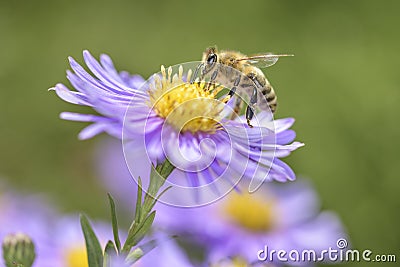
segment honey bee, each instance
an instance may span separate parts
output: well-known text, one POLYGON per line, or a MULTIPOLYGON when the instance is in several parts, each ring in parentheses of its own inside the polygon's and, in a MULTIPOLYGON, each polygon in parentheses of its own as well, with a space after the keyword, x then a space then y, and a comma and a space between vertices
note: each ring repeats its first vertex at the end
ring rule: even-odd
MULTIPOLYGON (((265 68, 273 65, 278 61, 279 57, 294 56, 286 54, 260 54, 251 56, 247 56, 239 52, 227 50, 218 52, 216 47, 209 47, 203 54, 202 63, 198 65, 192 78, 191 83, 195 82, 196 77, 199 75, 200 80, 204 80, 205 76, 209 76, 209 84, 216 83, 223 85, 229 89, 228 97, 233 97, 235 93, 243 96, 247 95, 250 99, 249 103, 246 108, 246 116, 247 124, 252 127, 250 122, 254 115, 256 106, 262 110, 269 110, 274 113, 277 107, 277 97, 274 90, 269 82, 260 68, 265 68), (266 101, 260 101, 260 98, 265 98, 266 101)), ((235 114, 240 109, 243 102, 238 98, 236 103, 235 114)))

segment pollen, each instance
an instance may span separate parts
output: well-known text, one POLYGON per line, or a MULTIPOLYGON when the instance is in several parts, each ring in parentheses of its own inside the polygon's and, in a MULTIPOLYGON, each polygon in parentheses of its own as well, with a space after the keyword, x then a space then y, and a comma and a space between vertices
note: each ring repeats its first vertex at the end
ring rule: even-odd
POLYGON ((191 70, 188 71, 186 77, 184 78, 182 65, 179 67, 178 72, 174 74, 170 66, 167 71, 162 65, 161 70, 161 75, 155 76, 154 82, 150 88, 149 92, 150 98, 149 105, 155 112, 159 116, 165 119, 167 123, 173 126, 177 131, 184 132, 188 131, 192 133, 201 132, 213 133, 221 127, 221 113, 224 107, 226 101, 220 101, 215 97, 221 89, 217 86, 204 82, 199 82, 189 83, 192 74, 191 70))
POLYGON ((269 199, 269 200, 244 192, 240 193, 232 192, 228 197, 225 204, 223 205, 222 212, 228 220, 235 224, 248 230, 254 232, 265 232, 269 230, 273 227, 273 201, 269 199))

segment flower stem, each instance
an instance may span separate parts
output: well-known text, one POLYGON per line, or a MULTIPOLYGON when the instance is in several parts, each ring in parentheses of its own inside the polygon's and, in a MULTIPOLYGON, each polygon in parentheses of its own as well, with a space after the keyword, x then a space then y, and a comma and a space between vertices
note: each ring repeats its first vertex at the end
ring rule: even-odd
POLYGON ((145 236, 150 230, 155 217, 156 212, 152 210, 154 206, 159 198, 168 188, 163 191, 159 193, 160 188, 164 185, 165 181, 175 168, 169 161, 170 160, 165 160, 162 164, 158 164, 156 167, 152 166, 150 177, 150 181, 148 189, 145 193, 144 199, 142 201, 142 196, 143 190, 141 180, 139 177, 138 186, 138 196, 136 205, 136 209, 135 218, 128 232, 128 236, 122 249, 122 253, 129 253, 132 247, 136 246, 145 236))

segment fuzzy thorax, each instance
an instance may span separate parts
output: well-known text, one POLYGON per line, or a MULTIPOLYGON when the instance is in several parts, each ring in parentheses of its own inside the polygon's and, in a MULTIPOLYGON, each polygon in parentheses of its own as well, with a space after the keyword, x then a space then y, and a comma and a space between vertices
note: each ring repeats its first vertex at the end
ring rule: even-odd
POLYGON ((210 89, 207 83, 201 82, 189 83, 191 74, 191 70, 189 70, 185 78, 183 76, 183 68, 180 66, 177 74, 173 74, 170 66, 167 71, 162 65, 161 70, 162 76, 156 75, 154 82, 149 91, 150 99, 150 105, 157 115, 165 119, 167 123, 171 125, 178 131, 183 132, 190 131, 191 133, 202 132, 213 133, 220 127, 221 113, 224 107, 224 103, 216 99, 216 95, 219 91, 218 88, 210 89))

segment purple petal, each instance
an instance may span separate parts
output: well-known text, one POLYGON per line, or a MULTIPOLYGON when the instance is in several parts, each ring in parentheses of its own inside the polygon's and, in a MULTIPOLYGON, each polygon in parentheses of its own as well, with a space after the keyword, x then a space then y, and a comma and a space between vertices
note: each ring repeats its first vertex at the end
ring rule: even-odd
POLYGON ((276 158, 275 158, 272 165, 271 174, 272 178, 278 181, 282 182, 286 182, 287 180, 294 181, 296 178, 295 174, 293 171, 287 164, 280 160, 276 158))
POLYGON ((116 81, 117 80, 112 79, 112 76, 102 68, 102 67, 92 55, 86 50, 83 53, 84 58, 85 62, 88 67, 96 77, 97 77, 108 87, 112 88, 117 91, 124 94, 130 94, 131 91, 135 91, 133 89, 126 86, 120 82, 116 81))
POLYGON ((282 132, 290 128, 294 124, 295 120, 294 118, 285 118, 283 119, 278 119, 274 121, 275 128, 275 132, 278 133, 282 132))
POLYGON ((279 144, 287 144, 291 142, 295 139, 296 135, 295 131, 291 130, 286 130, 276 135, 276 143, 279 144))
POLYGON ((108 120, 108 119, 103 117, 89 114, 84 114, 69 112, 63 112, 60 114, 60 118, 66 120, 76 121, 85 122, 96 122, 102 120, 108 120))
POLYGON ((62 84, 58 84, 53 88, 58 96, 65 101, 70 103, 75 104, 83 105, 92 106, 88 101, 86 96, 83 94, 79 92, 71 91, 66 87, 62 84))
POLYGON ((89 139, 98 134, 105 131, 107 127, 107 125, 103 123, 95 123, 90 125, 85 128, 79 133, 78 137, 80 140, 84 140, 89 139))

